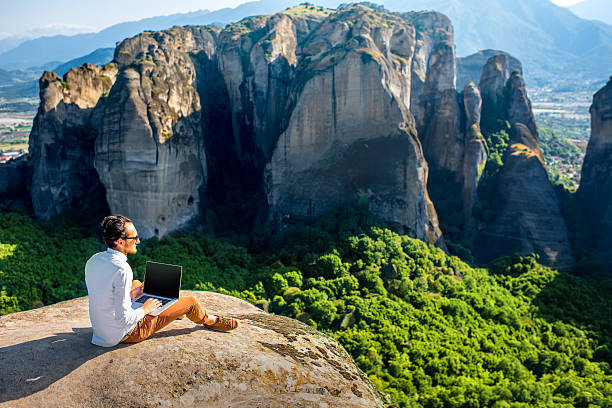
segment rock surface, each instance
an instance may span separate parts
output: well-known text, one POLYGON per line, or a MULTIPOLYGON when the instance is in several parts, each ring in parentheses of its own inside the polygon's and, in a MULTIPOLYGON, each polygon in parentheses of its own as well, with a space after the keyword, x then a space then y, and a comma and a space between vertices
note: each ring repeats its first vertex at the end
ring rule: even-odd
POLYGON ((195 66, 190 53, 203 53, 209 60, 214 53, 216 36, 219 29, 212 27, 186 27, 153 33, 147 32, 122 42, 114 53, 120 72, 115 86, 99 109, 94 125, 100 132, 95 144, 95 167, 106 190, 106 196, 111 212, 123 214, 132 219, 143 237, 160 236, 196 223, 200 214, 200 195, 206 192, 206 155, 204 150, 201 107, 195 66))
POLYGON ((512 72, 501 91, 499 87, 507 73, 506 56, 499 55, 491 58, 483 71, 483 76, 480 82, 489 96, 487 100, 489 104, 493 99, 504 111, 504 118, 511 123, 509 146, 503 158, 504 163, 497 184, 494 206, 495 216, 492 222, 481 230, 478 236, 476 246, 476 254, 481 262, 488 262, 500 256, 515 253, 525 254, 536 253, 540 255, 540 262, 549 266, 561 268, 569 267, 574 264, 566 226, 560 208, 558 200, 548 176, 542 154, 539 148, 537 129, 522 77, 518 71, 512 72))
POLYGON ((591 137, 588 144, 581 175, 581 180, 578 195, 583 204, 584 212, 590 224, 593 241, 591 245, 599 251, 602 257, 608 264, 612 266, 612 76, 609 82, 593 96, 593 102, 590 109, 591 117, 591 137))
POLYGON ((426 191, 427 167, 416 134, 409 109, 410 93, 410 60, 413 54, 414 28, 399 17, 378 12, 363 6, 353 6, 342 9, 319 25, 301 46, 301 67, 294 86, 296 102, 289 116, 287 127, 280 136, 266 169, 264 184, 271 217, 287 214, 294 217, 305 218, 316 217, 341 205, 367 198, 371 211, 385 221, 397 223, 410 235, 432 243, 443 245, 435 211, 426 191))
POLYGON ((91 117, 93 109, 101 96, 109 91, 115 80, 117 69, 115 63, 100 67, 86 63, 83 67, 73 69, 64 75, 63 80, 54 73, 45 72, 39 81, 41 103, 30 134, 28 160, 33 173, 29 181, 33 209, 40 218, 47 219, 89 199, 100 199, 103 195, 103 190, 93 166, 94 153, 93 145, 99 132, 91 126, 91 117))
POLYGON ((489 59, 494 56, 505 54, 508 62, 508 70, 511 72, 517 69, 522 72, 522 65, 520 61, 511 55, 503 51, 488 49, 486 50, 482 50, 470 55, 457 58, 457 88, 460 89, 464 87, 471 82, 478 84, 482 74, 483 69, 489 59))
POLYGON ((141 343, 104 348, 90 344, 92 333, 89 320, 87 298, 80 298, 33 310, 0 317, 0 407, 104 407, 111 406, 134 407, 180 406, 235 407, 382 407, 390 404, 355 365, 346 351, 333 340, 297 321, 279 316, 270 315, 239 299, 209 292, 183 292, 181 296, 194 295, 209 312, 218 312, 241 319, 239 328, 229 333, 215 332, 196 325, 187 319, 175 322, 141 343))
POLYGON ((10 160, 8 162, 0 164, 0 209, 9 211, 19 209, 27 208, 30 201, 27 189, 27 175, 28 169, 26 156, 22 156, 18 158, 10 160))

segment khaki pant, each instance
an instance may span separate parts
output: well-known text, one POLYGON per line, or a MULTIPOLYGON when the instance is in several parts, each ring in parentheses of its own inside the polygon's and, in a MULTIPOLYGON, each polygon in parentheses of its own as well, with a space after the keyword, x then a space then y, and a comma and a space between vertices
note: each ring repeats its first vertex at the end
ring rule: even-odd
MULTIPOLYGON (((192 321, 198 324, 202 324, 207 315, 197 300, 192 296, 180 298, 170 307, 157 316, 150 315, 148 314, 138 322, 137 326, 121 340, 121 343, 135 343, 146 339, 172 322, 179 316, 186 315, 192 321)), ((132 289, 141 285, 141 282, 134 280, 132 284, 132 289)))

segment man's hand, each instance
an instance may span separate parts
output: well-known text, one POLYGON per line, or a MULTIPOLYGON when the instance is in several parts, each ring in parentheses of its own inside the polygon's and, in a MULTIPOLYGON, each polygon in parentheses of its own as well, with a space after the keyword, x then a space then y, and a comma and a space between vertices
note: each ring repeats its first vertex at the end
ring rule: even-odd
POLYGON ((149 314, 161 306, 162 304, 160 300, 152 298, 150 298, 143 304, 142 308, 145 313, 146 314, 144 315, 149 314))
POLYGON ((131 300, 133 300, 137 297, 143 294, 144 287, 144 283, 141 284, 141 285, 131 290, 130 293, 131 300))

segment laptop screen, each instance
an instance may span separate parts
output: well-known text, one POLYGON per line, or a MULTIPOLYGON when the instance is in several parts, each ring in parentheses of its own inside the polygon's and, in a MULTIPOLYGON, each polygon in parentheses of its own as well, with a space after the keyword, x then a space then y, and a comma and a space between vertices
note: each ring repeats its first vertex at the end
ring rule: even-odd
POLYGON ((147 261, 146 265, 144 293, 169 298, 178 298, 181 281, 182 267, 180 266, 147 261))

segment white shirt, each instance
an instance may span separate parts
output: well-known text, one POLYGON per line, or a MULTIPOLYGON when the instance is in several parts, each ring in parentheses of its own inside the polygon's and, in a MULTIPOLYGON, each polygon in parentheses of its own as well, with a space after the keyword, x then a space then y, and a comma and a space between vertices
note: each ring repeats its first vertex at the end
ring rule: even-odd
POLYGON ((145 314, 143 308, 132 309, 130 293, 133 276, 133 272, 127 261, 127 255, 110 248, 105 251, 94 254, 87 262, 85 268, 85 279, 89 296, 89 313, 93 330, 92 343, 99 346, 110 347, 119 343, 122 338, 136 326, 139 320, 143 318, 145 314))

